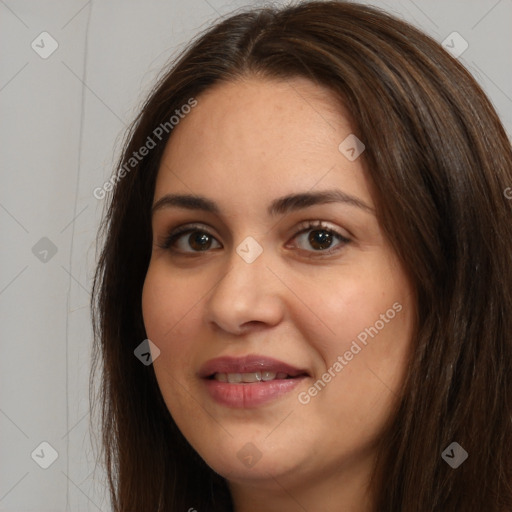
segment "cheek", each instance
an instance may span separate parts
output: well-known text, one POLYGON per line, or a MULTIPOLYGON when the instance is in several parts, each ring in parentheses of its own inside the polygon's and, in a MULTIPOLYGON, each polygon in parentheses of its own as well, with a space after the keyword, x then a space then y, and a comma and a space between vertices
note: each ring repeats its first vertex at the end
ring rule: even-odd
MULTIPOLYGON (((370 328, 378 321, 381 327, 381 316, 391 309, 389 316, 398 317, 392 307, 394 303, 400 300, 401 294, 397 286, 390 286, 388 280, 382 280, 378 273, 358 273, 351 271, 340 275, 339 269, 334 269, 333 275, 320 282, 304 282, 300 289, 296 289, 299 297, 307 297, 306 305, 312 305, 300 321, 303 325, 306 320, 309 324, 309 330, 320 352, 326 352, 332 357, 333 353, 340 354, 349 349, 352 341, 359 335, 363 340, 365 335, 365 329, 370 328)), ((389 326, 395 322, 391 320, 382 331, 389 331, 389 326)))
POLYGON ((179 384, 184 381, 184 371, 190 367, 191 348, 184 336, 186 332, 189 337, 194 334, 190 332, 191 325, 189 321, 192 316, 186 295, 186 288, 178 291, 171 281, 167 273, 157 265, 150 265, 144 283, 142 295, 142 313, 147 336, 160 350, 160 354, 154 361, 153 366, 156 378, 167 406, 170 412, 186 407, 186 398, 183 394, 183 386, 179 384))
MULTIPOLYGON (((315 282, 314 286, 303 282, 298 294, 308 297, 308 303, 314 305, 314 311, 301 318, 304 333, 308 333, 309 341, 322 360, 317 359, 318 378, 329 369, 336 375, 329 383, 330 393, 323 393, 325 399, 341 395, 354 410, 371 410, 379 396, 399 394, 413 335, 414 301, 409 284, 402 271, 393 263, 388 262, 384 254, 379 258, 365 261, 364 269, 353 265, 347 270, 336 268, 330 279, 315 282), (317 329, 320 324, 323 335, 317 329), (338 356, 344 358, 340 364, 338 356)), ((331 379, 330 375, 326 375, 325 379, 331 379)))
MULTIPOLYGON (((142 297, 142 313, 147 336, 152 341, 159 345, 158 341, 161 337, 165 329, 166 320, 162 313, 170 305, 169 302, 173 300, 171 294, 167 292, 167 288, 164 280, 158 278, 158 273, 150 266, 147 273, 143 288, 142 297)), ((169 311, 174 310, 170 306, 169 311)))
POLYGON ((147 335, 161 350, 165 350, 168 340, 175 339, 183 328, 181 324, 186 323, 193 301, 193 293, 190 288, 176 286, 176 278, 174 278, 158 264, 150 264, 143 287, 142 298, 142 312, 147 335))
POLYGON ((192 361, 198 349, 194 341, 200 339, 199 334, 203 324, 201 314, 205 292, 204 283, 201 279, 193 280, 188 276, 181 280, 176 272, 172 273, 162 264, 158 261, 154 264, 150 264, 143 287, 142 298, 142 313, 147 336, 160 350, 160 355, 155 361, 154 366, 157 378, 165 374, 173 376, 190 376, 193 368, 192 361))
MULTIPOLYGON (((147 337, 160 349, 159 357, 155 359, 153 366, 157 380, 162 391, 173 388, 173 383, 179 369, 183 367, 180 360, 186 356, 184 349, 188 347, 186 343, 179 343, 181 336, 180 330, 182 326, 180 320, 185 316, 183 294, 177 293, 164 272, 159 271, 158 266, 150 266, 144 284, 142 296, 142 313, 147 337)), ((164 391, 164 397, 167 401, 166 393, 164 391)))

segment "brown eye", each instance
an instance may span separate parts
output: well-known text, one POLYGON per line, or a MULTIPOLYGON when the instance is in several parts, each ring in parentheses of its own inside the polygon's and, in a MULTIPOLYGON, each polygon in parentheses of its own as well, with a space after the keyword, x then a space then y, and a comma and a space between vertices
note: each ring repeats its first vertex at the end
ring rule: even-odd
POLYGON ((212 248, 213 243, 219 244, 213 248, 220 248, 221 246, 215 238, 215 237, 203 229, 192 227, 188 227, 177 231, 171 232, 163 242, 163 243, 159 245, 162 249, 168 249, 176 252, 189 253, 194 253, 206 251, 212 248))
POLYGON ((351 241, 349 239, 333 229, 320 223, 308 223, 295 235, 294 239, 299 241, 298 245, 300 249, 310 252, 317 252, 319 256, 324 255, 328 255, 341 249, 351 241))
POLYGON ((209 249, 212 244, 212 238, 209 234, 202 232, 195 231, 189 236, 187 241, 190 247, 197 251, 203 251, 209 249))
POLYGON ((333 237, 331 233, 326 230, 311 230, 308 239, 308 241, 312 247, 316 250, 325 249, 329 248, 333 241, 333 237))

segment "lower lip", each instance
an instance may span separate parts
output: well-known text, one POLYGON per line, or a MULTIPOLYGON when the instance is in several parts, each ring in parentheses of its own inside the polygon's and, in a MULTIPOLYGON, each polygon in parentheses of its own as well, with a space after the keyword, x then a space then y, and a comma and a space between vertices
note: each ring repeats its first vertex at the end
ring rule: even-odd
POLYGON ((287 393, 293 390, 305 377, 299 377, 291 379, 277 379, 270 381, 264 381, 252 383, 231 383, 221 382, 214 379, 209 379, 205 380, 206 386, 212 398, 217 402, 225 406, 235 408, 254 408, 270 402, 287 393))

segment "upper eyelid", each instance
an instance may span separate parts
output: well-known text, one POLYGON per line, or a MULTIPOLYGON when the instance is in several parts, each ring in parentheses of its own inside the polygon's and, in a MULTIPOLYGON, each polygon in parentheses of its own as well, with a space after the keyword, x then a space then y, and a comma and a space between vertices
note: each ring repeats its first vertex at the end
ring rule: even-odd
MULTIPOLYGON (((319 228, 330 230, 343 236, 339 229, 330 225, 326 221, 316 220, 307 220, 300 222, 294 231, 297 235, 300 231, 308 229, 319 228)), ((186 223, 175 228, 167 232, 167 236, 173 235, 177 235, 188 232, 190 230, 196 230, 200 231, 203 230, 209 234, 210 229, 216 230, 205 224, 201 223, 186 223)))
POLYGON ((167 237, 183 235, 190 232, 199 231, 203 231, 216 239, 218 238, 216 234, 211 231, 218 232, 209 226, 199 223, 191 223, 189 224, 185 224, 174 229, 168 232, 167 237))
POLYGON ((300 224, 300 225, 294 233, 293 238, 297 237, 303 233, 317 229, 318 230, 323 230, 332 232, 332 233, 343 241, 347 242, 352 241, 352 235, 344 235, 339 228, 333 227, 323 221, 306 221, 300 224))
MULTIPOLYGON (((352 240, 352 235, 347 236, 342 233, 340 229, 329 225, 327 222, 317 219, 308 219, 301 222, 296 226, 292 234, 292 240, 305 232, 316 229, 321 229, 332 232, 336 236, 343 241, 348 242, 352 240)), ((195 231, 202 231, 213 237, 218 243, 221 243, 216 235, 210 232, 210 227, 202 223, 187 223, 171 230, 164 236, 165 241, 173 237, 173 243, 180 238, 185 235, 195 231)))

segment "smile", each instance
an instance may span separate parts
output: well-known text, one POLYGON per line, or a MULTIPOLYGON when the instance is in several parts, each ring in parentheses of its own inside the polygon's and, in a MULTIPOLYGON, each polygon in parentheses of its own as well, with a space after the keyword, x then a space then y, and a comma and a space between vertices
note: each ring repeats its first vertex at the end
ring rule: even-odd
POLYGON ((241 358, 223 357, 208 361, 201 369, 198 375, 204 382, 208 395, 217 403, 224 406, 234 408, 255 408, 271 402, 293 390, 302 381, 309 376, 308 372, 278 360, 264 356, 249 355, 241 358))
POLYGON ((294 378, 283 372, 278 373, 269 371, 245 373, 215 373, 213 377, 216 380, 220 382, 239 383, 251 383, 265 381, 280 380, 290 378, 294 378))

